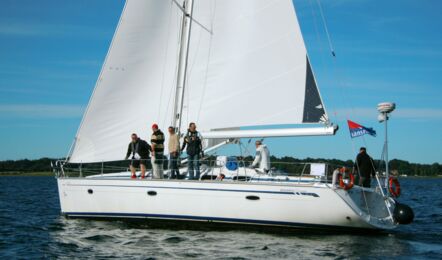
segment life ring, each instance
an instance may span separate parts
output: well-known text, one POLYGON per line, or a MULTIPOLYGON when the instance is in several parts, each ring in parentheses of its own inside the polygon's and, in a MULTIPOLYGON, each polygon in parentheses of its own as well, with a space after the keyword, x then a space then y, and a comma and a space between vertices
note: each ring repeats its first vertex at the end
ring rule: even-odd
POLYGON ((350 190, 354 185, 354 175, 352 173, 348 173, 348 174, 350 181, 347 183, 344 182, 343 174, 346 172, 346 168, 344 167, 342 167, 339 171, 338 178, 339 176, 339 183, 340 187, 344 189, 345 190, 350 190))
POLYGON ((389 191, 392 196, 397 198, 398 197, 400 196, 401 191, 400 184, 397 178, 393 177, 390 177, 389 180, 389 191))

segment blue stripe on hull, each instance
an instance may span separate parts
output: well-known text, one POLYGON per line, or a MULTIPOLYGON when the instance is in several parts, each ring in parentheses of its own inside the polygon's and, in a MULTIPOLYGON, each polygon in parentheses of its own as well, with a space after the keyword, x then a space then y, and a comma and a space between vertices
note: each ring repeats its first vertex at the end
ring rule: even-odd
MULTIPOLYGON (((225 189, 221 189, 199 188, 188 188, 178 187, 156 186, 144 186, 122 185, 103 185, 99 184, 95 185, 73 184, 69 184, 69 186, 93 187, 114 187, 137 188, 142 188, 161 189, 165 189, 188 190, 193 190, 208 191, 229 192, 252 193, 276 194, 289 195, 298 195, 316 197, 320 197, 318 194, 310 192, 305 192, 295 191, 291 192, 281 191, 274 191, 252 190, 245 190, 225 189)), ((291 188, 293 187, 289 187, 287 188, 291 188)))
POLYGON ((280 226, 298 228, 333 229, 361 230, 369 230, 373 231, 374 229, 332 225, 314 224, 300 223, 294 222, 272 221, 266 220, 244 219, 228 218, 208 217, 181 215, 148 214, 140 213, 111 213, 89 212, 63 212, 63 214, 69 217, 94 218, 124 218, 128 219, 141 218, 157 219, 168 220, 177 220, 198 221, 217 222, 221 222, 235 224, 261 225, 270 226, 280 226))
MULTIPOLYGON (((80 184, 69 184, 69 186, 73 186, 94 187, 117 187, 142 188, 163 189, 168 189, 187 190, 191 190, 210 191, 231 192, 260 193, 281 194, 292 195, 295 193, 293 192, 288 192, 272 191, 250 190, 243 190, 225 189, 221 189, 199 188, 190 188, 178 187, 156 186, 145 186, 123 185, 103 185, 99 184, 95 185, 94 184, 90 185, 80 184)), ((292 187, 287 187, 290 188, 292 187)))

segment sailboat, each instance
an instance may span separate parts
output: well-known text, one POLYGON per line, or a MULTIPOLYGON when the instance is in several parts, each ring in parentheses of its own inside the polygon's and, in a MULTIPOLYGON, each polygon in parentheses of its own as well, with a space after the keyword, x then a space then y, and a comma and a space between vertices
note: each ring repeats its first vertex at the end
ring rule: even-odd
POLYGON ((330 121, 316 82, 298 22, 293 2, 289 0, 183 0, 127 0, 92 95, 66 161, 57 164, 57 181, 62 214, 69 217, 190 221, 280 227, 373 230, 393 229, 399 224, 393 213, 399 204, 381 188, 364 188, 356 185, 350 190, 343 179, 343 188, 336 183, 340 173, 334 170, 333 179, 326 165, 310 164, 302 176, 281 175, 276 172, 263 173, 238 164, 234 167, 227 167, 228 158, 220 156, 215 165, 202 165, 200 180, 142 179, 131 179, 128 170, 85 176, 81 175, 81 167, 91 163, 103 163, 123 160, 131 132, 148 139, 150 125, 155 122, 161 127, 174 126, 180 134, 190 122, 196 122, 205 143, 207 151, 248 138, 320 136, 334 135, 338 129, 330 121), (65 170, 67 164, 80 165, 80 176, 70 176, 65 170))

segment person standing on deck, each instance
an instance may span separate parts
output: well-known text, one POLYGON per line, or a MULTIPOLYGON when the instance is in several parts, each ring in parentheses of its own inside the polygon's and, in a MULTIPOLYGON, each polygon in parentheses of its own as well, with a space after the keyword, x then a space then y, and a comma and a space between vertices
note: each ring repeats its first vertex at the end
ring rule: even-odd
POLYGON ((366 149, 365 147, 361 147, 360 150, 359 154, 357 156, 355 161, 356 165, 356 169, 358 173, 359 179, 359 186, 366 187, 371 187, 371 176, 375 177, 375 171, 373 159, 367 154, 366 149))
POLYGON ((188 175, 189 180, 196 179, 198 180, 200 177, 200 162, 199 164, 200 154, 204 156, 202 148, 202 139, 200 133, 196 129, 196 124, 192 122, 189 124, 189 128, 184 140, 181 150, 182 151, 187 147, 186 151, 188 156, 188 175), (196 174, 194 176, 194 170, 196 174))
POLYGON ((164 152, 164 136, 163 132, 159 129, 157 124, 153 124, 152 126, 152 130, 153 132, 151 136, 152 154, 152 160, 153 178, 157 179, 161 179, 163 178, 163 174, 164 152))
POLYGON ((251 166, 251 168, 257 168, 266 173, 268 173, 270 169, 270 154, 268 149, 266 145, 261 142, 263 141, 257 140, 255 143, 256 149, 256 153, 255 158, 251 166))
POLYGON ((169 156, 169 163, 170 175, 170 179, 178 179, 180 174, 179 172, 178 165, 180 150, 179 136, 175 133, 175 129, 171 126, 168 128, 169 136, 168 146, 169 156))
POLYGON ((141 179, 145 178, 146 167, 149 159, 149 155, 151 148, 149 144, 145 141, 139 138, 134 132, 131 136, 131 142, 129 143, 127 153, 125 159, 131 159, 130 167, 131 173, 131 178, 136 178, 136 168, 140 166, 141 174, 141 179))

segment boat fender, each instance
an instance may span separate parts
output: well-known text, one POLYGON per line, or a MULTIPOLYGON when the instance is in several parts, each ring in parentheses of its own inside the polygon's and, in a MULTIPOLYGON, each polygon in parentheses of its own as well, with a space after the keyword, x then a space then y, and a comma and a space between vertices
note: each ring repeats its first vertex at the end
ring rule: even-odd
POLYGON ((393 212, 393 217, 397 223, 402 224, 409 224, 413 221, 414 217, 414 213, 412 209, 408 205, 399 203, 397 201, 393 212))
POLYGON ((339 182, 340 187, 344 189, 345 190, 350 190, 354 185, 354 175, 352 173, 348 173, 349 178, 349 182, 347 183, 344 182, 344 178, 343 178, 345 171, 346 173, 346 169, 347 168, 343 167, 340 169, 340 173, 338 174, 339 182))
POLYGON ((396 198, 400 196, 401 190, 400 184, 397 178, 395 177, 390 177, 389 180, 389 191, 392 196, 396 198))

